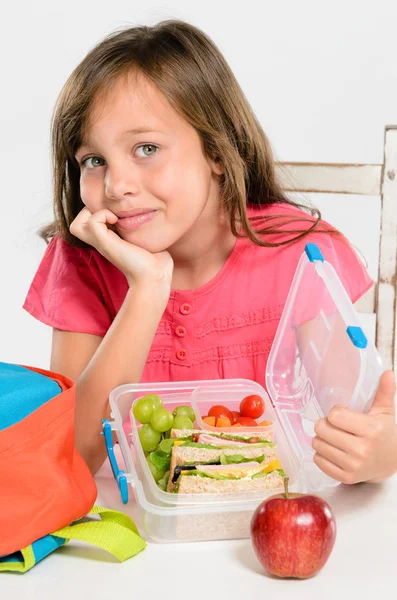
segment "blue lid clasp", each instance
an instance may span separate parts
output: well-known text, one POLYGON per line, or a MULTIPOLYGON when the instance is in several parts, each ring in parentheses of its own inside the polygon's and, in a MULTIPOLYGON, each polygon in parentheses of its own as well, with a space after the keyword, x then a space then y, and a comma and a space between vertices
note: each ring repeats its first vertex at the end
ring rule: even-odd
POLYGON ((348 326, 346 331, 355 347, 363 349, 367 347, 368 341, 361 327, 355 326, 348 326))
POLYGON ((305 251, 308 258, 310 262, 319 261, 324 262, 324 258, 319 248, 316 244, 311 243, 307 243, 305 247, 305 251))

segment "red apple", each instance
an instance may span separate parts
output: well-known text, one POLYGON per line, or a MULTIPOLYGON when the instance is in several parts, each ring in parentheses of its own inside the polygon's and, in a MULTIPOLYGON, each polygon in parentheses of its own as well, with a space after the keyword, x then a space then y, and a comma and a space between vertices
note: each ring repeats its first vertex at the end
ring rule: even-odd
POLYGON ((284 478, 285 494, 274 495, 260 504, 253 515, 251 523, 251 536, 253 547, 262 566, 271 574, 280 577, 308 578, 318 573, 323 567, 328 559, 333 548, 336 536, 336 523, 331 509, 327 502, 315 495, 295 494, 288 494, 288 478, 284 478))

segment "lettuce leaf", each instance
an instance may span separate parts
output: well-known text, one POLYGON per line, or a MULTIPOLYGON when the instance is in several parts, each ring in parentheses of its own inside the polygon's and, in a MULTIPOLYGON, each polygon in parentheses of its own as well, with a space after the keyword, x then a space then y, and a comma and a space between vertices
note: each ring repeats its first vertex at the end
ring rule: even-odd
POLYGON ((286 473, 281 469, 274 469, 268 472, 261 472, 256 474, 252 476, 252 479, 265 477, 271 473, 275 471, 277 471, 282 477, 286 477, 286 473))
POLYGON ((157 447, 156 451, 161 451, 165 454, 170 454, 172 453, 172 449, 174 445, 174 439, 163 439, 159 444, 157 447))
POLYGON ((264 455, 256 457, 246 458, 244 456, 240 455, 228 455, 222 454, 220 457, 220 463, 223 465, 234 464, 238 464, 242 463, 256 461, 254 462, 262 463, 265 458, 265 456, 264 455))
POLYGON ((155 467, 162 471, 166 471, 170 469, 170 463, 172 454, 172 450, 174 446, 174 442, 179 440, 190 441, 189 438, 179 438, 175 439, 164 439, 160 442, 155 451, 149 454, 150 460, 155 467))
POLYGON ((162 472, 169 471, 170 467, 171 458, 171 454, 167 454, 159 450, 150 453, 149 458, 151 462, 158 470, 162 472))
MULTIPOLYGON (((236 449, 236 446, 217 446, 215 439, 213 444, 202 444, 195 442, 185 442, 178 447, 191 447, 201 449, 209 449, 213 450, 216 449, 220 450, 229 449, 236 449)), ((252 448, 275 447, 277 444, 267 441, 262 441, 264 442, 255 443, 247 445, 246 447, 252 448)))
POLYGON ((157 483, 158 487, 162 490, 166 492, 168 483, 170 472, 171 471, 167 471, 164 475, 157 483))

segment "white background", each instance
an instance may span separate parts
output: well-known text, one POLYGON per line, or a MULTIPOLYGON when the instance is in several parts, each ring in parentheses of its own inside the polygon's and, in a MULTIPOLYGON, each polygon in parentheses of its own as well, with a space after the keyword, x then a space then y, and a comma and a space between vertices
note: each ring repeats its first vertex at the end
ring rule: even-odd
MULTIPOLYGON (((171 2, 165 3, 96 0, 92 2, 40 0, 8 3, 1 11, 0 59, 1 63, 0 128, 1 201, 0 270, 1 279, 0 316, 0 360, 48 367, 51 330, 23 311, 21 307, 45 246, 35 231, 52 218, 49 140, 50 121, 55 101, 66 78, 91 47, 112 30, 130 24, 153 24, 164 18, 182 18, 200 27, 211 36, 225 55, 271 141, 277 158, 284 161, 382 163, 385 124, 397 124, 397 44, 396 39, 397 5, 396 0, 319 2, 315 0, 246 1, 234 4, 229 1, 171 2)), ((342 230, 366 257, 372 277, 376 278, 379 216, 379 201, 369 198, 340 197, 311 199, 322 208, 324 217, 342 230)))

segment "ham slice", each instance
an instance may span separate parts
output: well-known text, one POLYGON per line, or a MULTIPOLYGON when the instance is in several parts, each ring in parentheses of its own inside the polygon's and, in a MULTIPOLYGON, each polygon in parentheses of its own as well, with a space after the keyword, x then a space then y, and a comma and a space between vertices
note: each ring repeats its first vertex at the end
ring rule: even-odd
POLYGON ((245 442, 241 441, 228 440, 219 438, 206 434, 200 434, 198 438, 198 443, 205 444, 213 444, 217 446, 242 446, 246 447, 249 445, 245 442))

